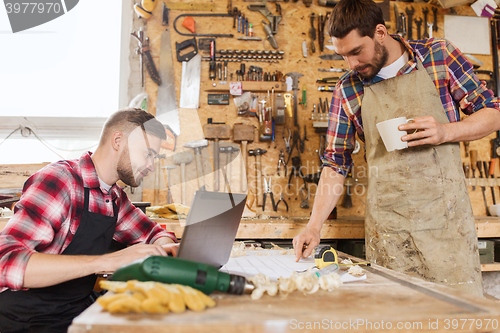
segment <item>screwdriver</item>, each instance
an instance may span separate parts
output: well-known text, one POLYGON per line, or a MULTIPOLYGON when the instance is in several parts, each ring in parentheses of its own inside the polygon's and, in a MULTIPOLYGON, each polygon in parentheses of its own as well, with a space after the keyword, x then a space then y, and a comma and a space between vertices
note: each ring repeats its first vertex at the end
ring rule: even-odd
MULTIPOLYGON (((492 158, 492 159, 490 162, 489 170, 489 174, 492 179, 494 179, 494 175, 496 163, 496 158, 492 158)), ((495 200, 494 191, 494 186, 491 187, 493 202, 493 204, 496 204, 495 200)))
MULTIPOLYGON (((485 186, 481 186, 482 193, 485 206, 486 210, 486 215, 488 216, 490 215, 489 212, 488 206, 485 193, 485 186)), ((484 178, 483 175, 482 165, 483 165, 481 161, 477 161, 477 167, 479 171, 480 177, 480 178, 484 178)))
POLYGON ((463 162, 463 168, 465 176, 467 179, 467 181, 469 181, 470 175, 470 164, 469 162, 465 162, 464 164, 463 162))
MULTIPOLYGON (((470 152, 470 156, 472 172, 472 178, 475 178, 475 171, 477 164, 477 150, 471 150, 470 152)), ((472 186, 472 190, 475 191, 475 186, 472 186)))
MULTIPOLYGON (((494 175, 491 172, 491 165, 489 169, 488 164, 486 161, 483 161, 483 163, 485 174, 485 178, 488 178, 488 175, 491 175, 493 179, 494 175)), ((494 206, 496 203, 496 201, 494 191, 494 187, 492 186, 489 188, 491 189, 492 199, 494 206)), ((492 170, 494 171, 494 164, 492 170)), ((491 161, 490 163, 492 163, 491 161)))

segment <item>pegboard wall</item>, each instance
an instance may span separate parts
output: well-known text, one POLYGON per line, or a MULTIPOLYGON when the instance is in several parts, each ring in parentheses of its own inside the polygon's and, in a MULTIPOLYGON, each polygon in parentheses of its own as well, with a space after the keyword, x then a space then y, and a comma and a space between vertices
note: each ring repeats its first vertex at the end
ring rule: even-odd
MULTIPOLYGON (((220 164, 225 165, 232 192, 247 192, 241 185, 242 177, 248 176, 249 205, 245 210, 245 216, 265 215, 290 217, 309 216, 313 205, 317 185, 313 182, 306 183, 309 208, 304 207, 306 191, 300 189, 304 183, 299 177, 292 177, 290 186, 286 186, 292 169, 292 160, 288 161, 286 178, 283 170, 277 171, 280 151, 286 149, 283 131, 288 140, 288 126, 292 133, 297 128, 302 138, 306 129, 307 140, 301 153, 301 170, 303 175, 312 175, 319 172, 321 163, 318 155, 322 133, 316 133, 312 123, 319 120, 319 114, 312 115, 314 107, 319 101, 331 103, 332 92, 318 91, 318 87, 334 85, 316 81, 324 78, 339 77, 344 73, 319 71, 333 69, 348 69, 344 60, 324 60, 319 57, 335 53, 326 47, 321 52, 318 42, 318 17, 325 17, 331 8, 320 6, 316 0, 307 7, 302 1, 292 2, 267 2, 267 9, 274 15, 278 14, 276 3, 281 7, 281 18, 276 36, 277 48, 273 48, 266 38, 262 23, 266 18, 259 12, 249 10, 248 6, 259 2, 234 0, 230 3, 222 0, 203 2, 215 7, 214 11, 195 11, 169 10, 169 25, 162 25, 162 7, 160 2, 148 20, 142 19, 146 35, 150 40, 150 50, 154 62, 158 67, 162 34, 167 27, 170 32, 174 63, 174 78, 178 102, 181 92, 182 63, 176 61, 175 45, 193 37, 178 34, 172 25, 180 14, 201 13, 216 13, 227 14, 228 6, 238 9, 253 26, 253 36, 263 38, 259 41, 245 41, 237 39, 244 36, 233 24, 233 17, 194 17, 197 34, 234 34, 232 38, 216 38, 216 50, 230 50, 241 57, 227 63, 227 81, 237 81, 241 64, 245 64, 247 70, 252 66, 261 67, 263 73, 301 73, 298 88, 297 127, 293 126, 295 121, 287 116, 286 125, 274 125, 274 140, 266 141, 259 140, 259 118, 252 116, 239 116, 233 96, 229 96, 229 105, 208 105, 208 94, 229 92, 204 90, 214 83, 219 86, 221 79, 209 79, 209 61, 201 61, 201 88, 198 109, 179 109, 181 133, 178 137, 175 151, 161 150, 167 157, 161 160, 161 166, 175 165, 172 155, 184 150, 194 153, 192 149, 183 147, 183 143, 204 138, 203 128, 210 117, 214 123, 225 123, 231 127, 231 137, 220 141, 220 146, 232 146, 241 150, 230 157, 226 154, 220 154, 220 164), (272 211, 269 195, 265 209, 261 207, 264 183, 261 177, 256 176, 256 158, 247 154, 248 168, 243 168, 242 146, 234 142, 233 126, 240 123, 256 127, 253 141, 248 143, 247 150, 262 149, 268 151, 261 156, 262 178, 271 179, 271 190, 277 203, 282 193, 290 208, 287 213, 284 205, 280 205, 277 212, 272 211), (272 51, 281 51, 282 59, 275 59, 276 62, 248 61, 242 55, 272 55, 272 51), (316 30, 315 53, 312 53, 310 32, 312 13, 316 30), (306 103, 302 103, 303 88, 306 92, 306 103), (307 57, 304 53, 303 42, 307 45, 307 57)), ((170 171, 170 177, 165 169, 160 169, 160 173, 149 177, 144 183, 143 200, 157 204, 165 204, 167 200, 166 182, 168 181, 172 192, 173 202, 182 202, 182 192, 186 195, 185 205, 190 205, 193 194, 200 187, 200 179, 197 175, 195 159, 186 166, 186 182, 183 188, 180 165, 170 171)), ((438 30, 434 32, 434 37, 444 37, 443 24, 443 14, 475 15, 471 8, 467 6, 445 9, 425 3, 391 2, 386 3, 391 18, 386 23, 390 33, 396 33, 395 7, 400 14, 411 8, 415 9, 414 18, 423 18, 423 9, 428 8, 430 12, 428 20, 433 20, 432 7, 438 8, 437 13, 438 30)), ((364 216, 366 189, 366 163, 363 156, 364 148, 361 142, 361 151, 353 156, 354 164, 353 182, 350 188, 352 195, 352 208, 342 208, 342 197, 337 206, 339 216, 364 216)), ((210 139, 208 147, 202 149, 203 180, 207 189, 211 191, 215 189, 213 168, 215 156, 213 152, 214 141, 210 139)), ((259 91, 253 91, 259 100, 266 100, 266 106, 272 105, 273 87, 280 87, 272 82, 251 83, 257 86, 259 91)), ((493 136, 470 143, 469 148, 478 151, 478 159, 489 161, 491 157, 490 140, 493 136)), ((148 111, 155 113, 157 86, 145 71, 145 90, 149 95, 148 111)), ((475 215, 487 215, 480 188, 476 187, 475 191, 470 191, 475 215)), ((474 55, 485 64, 479 69, 492 70, 491 56, 474 55)), ((176 25, 178 32, 190 33, 182 24, 181 18, 176 25)), ((223 173, 220 173, 219 190, 226 191, 223 173)), ((331 44, 325 31, 324 46, 331 44)), ((199 50, 200 55, 206 58, 210 54, 199 50)), ((287 93, 276 88, 274 95, 287 93)), ((491 205, 491 195, 488 189, 487 199, 491 205)), ((414 24, 412 34, 416 37, 417 32, 414 24)), ((133 56, 134 62, 138 65, 138 56, 133 56)), ((462 148, 464 162, 468 160, 462 148)), ((289 160, 289 154, 285 153, 285 161, 289 160)), ((131 47, 137 44, 131 39, 131 47)), ((498 176, 498 165, 494 173, 498 176)), ((294 149, 292 156, 298 155, 294 149)))

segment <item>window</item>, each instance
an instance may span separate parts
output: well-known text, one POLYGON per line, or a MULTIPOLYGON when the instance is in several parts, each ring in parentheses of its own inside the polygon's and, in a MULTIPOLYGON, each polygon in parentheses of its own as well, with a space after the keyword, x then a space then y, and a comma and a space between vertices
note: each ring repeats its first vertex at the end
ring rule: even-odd
POLYGON ((130 1, 113 1, 85 0, 80 2, 71 10, 54 20, 28 30, 12 34, 4 5, 0 7, 0 39, 2 46, 0 59, 0 164, 50 162, 63 158, 77 158, 87 149, 95 149, 103 121, 113 112, 127 104, 120 101, 120 93, 126 94, 128 72, 120 69, 129 67, 119 59, 128 59, 130 31, 122 27, 122 15, 126 26, 132 18, 130 1))

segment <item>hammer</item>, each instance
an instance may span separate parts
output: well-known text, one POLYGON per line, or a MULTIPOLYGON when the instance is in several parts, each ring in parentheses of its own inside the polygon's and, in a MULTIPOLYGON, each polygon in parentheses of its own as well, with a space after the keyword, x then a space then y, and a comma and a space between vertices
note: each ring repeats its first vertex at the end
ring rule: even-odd
POLYGON ((163 167, 162 168, 162 169, 166 169, 168 175, 166 183, 167 189, 167 204, 171 204, 172 202, 172 195, 171 191, 170 186, 171 181, 170 170, 174 169, 177 167, 174 165, 167 165, 163 167))
POLYGON ((185 165, 190 163, 193 159, 193 155, 190 153, 186 151, 182 151, 173 155, 173 160, 174 164, 182 166, 181 167, 181 173, 182 187, 181 186, 182 193, 181 202, 184 206, 185 205, 186 199, 185 200, 186 194, 186 184, 185 169, 185 165))
POLYGON ((252 149, 248 151, 249 155, 251 156, 255 156, 256 160, 255 170, 256 180, 256 184, 257 188, 256 190, 257 196, 256 197, 257 206, 262 206, 262 202, 260 200, 262 193, 262 181, 261 176, 262 172, 261 167, 261 155, 262 155, 268 151, 266 150, 258 148, 256 149, 252 149))
POLYGON ((183 146, 187 148, 191 148, 195 150, 195 154, 198 185, 199 189, 204 190, 205 190, 204 176, 203 167, 201 159, 201 149, 208 146, 208 142, 205 138, 201 140, 196 140, 185 143, 183 146))
POLYGON ((236 153, 240 151, 240 149, 236 147, 230 146, 228 146, 227 149, 227 163, 225 163, 229 165, 229 166, 228 176, 230 180, 232 177, 231 166, 229 164, 231 163, 233 159, 232 156, 233 153, 236 153))

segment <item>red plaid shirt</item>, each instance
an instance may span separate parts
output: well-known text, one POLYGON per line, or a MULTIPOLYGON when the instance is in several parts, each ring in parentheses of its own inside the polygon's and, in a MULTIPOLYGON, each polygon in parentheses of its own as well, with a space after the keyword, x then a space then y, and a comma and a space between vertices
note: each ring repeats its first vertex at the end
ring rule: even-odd
POLYGON ((81 218, 84 205, 84 188, 89 188, 89 211, 95 213, 113 217, 113 200, 119 209, 116 230, 113 238, 123 244, 152 243, 161 237, 167 236, 177 241, 173 233, 166 232, 156 223, 152 221, 139 209, 133 206, 124 191, 115 183, 108 192, 100 187, 99 180, 91 156, 91 152, 87 152, 78 160, 61 161, 48 165, 29 178, 24 185, 22 197, 15 207, 14 214, 0 235, 0 291, 10 288, 18 290, 22 288, 25 270, 29 259, 32 253, 37 252, 53 254, 61 254, 70 243, 78 228, 81 218))

